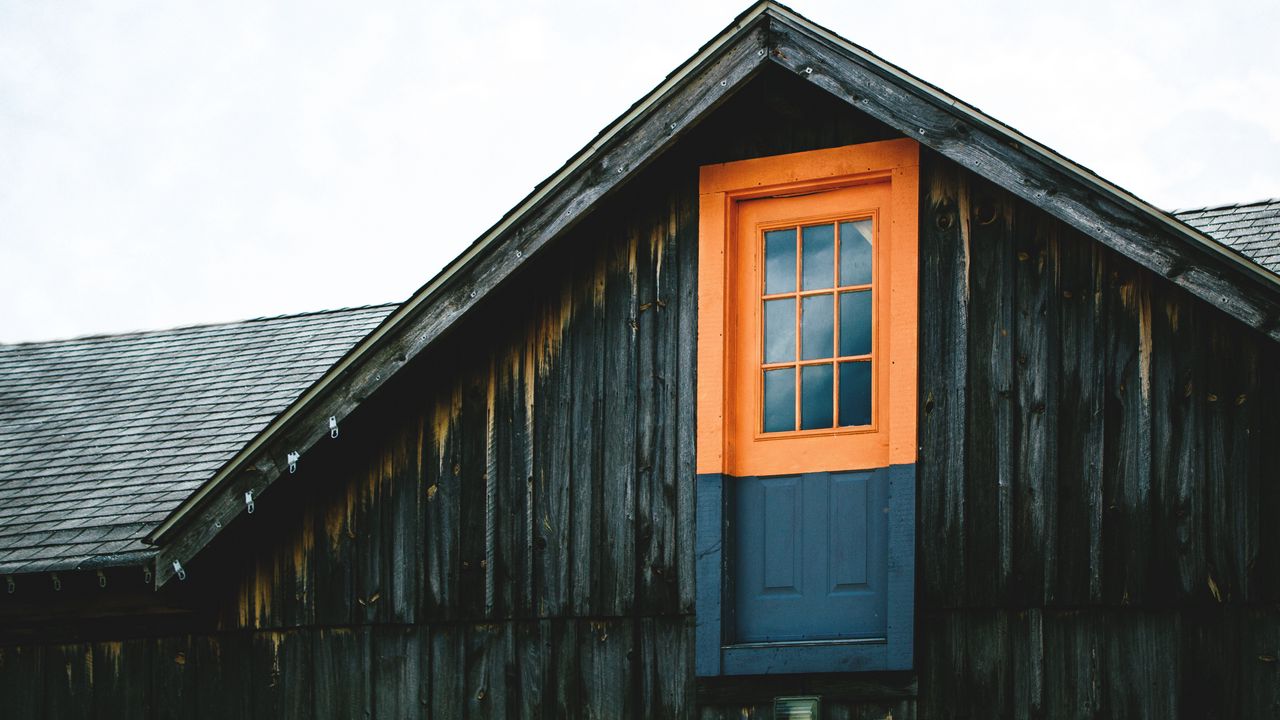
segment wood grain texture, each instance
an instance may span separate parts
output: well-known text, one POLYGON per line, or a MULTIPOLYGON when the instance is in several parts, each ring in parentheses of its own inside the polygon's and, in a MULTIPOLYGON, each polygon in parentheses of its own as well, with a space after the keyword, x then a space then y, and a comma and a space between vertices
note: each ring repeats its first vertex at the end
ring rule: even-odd
POLYGON ((919 472, 918 501, 920 522, 935 529, 941 545, 953 551, 949 553, 923 553, 925 536, 918 537, 917 550, 921 597, 925 603, 949 605, 963 602, 957 595, 965 586, 967 545, 965 476, 967 395, 969 279, 968 187, 960 179, 960 169, 927 150, 921 155, 920 286, 921 297, 937 299, 929 306, 921 305, 919 373, 920 377, 919 472))
POLYGON ((244 465, 252 470, 232 477, 225 488, 214 489, 199 511, 203 522, 189 523, 164 537, 156 568, 156 582, 159 587, 172 577, 171 559, 190 560, 217 532, 212 520, 228 523, 240 513, 238 501, 247 488, 259 495, 285 471, 288 452, 305 453, 328 435, 327 418, 336 417, 342 421, 399 369, 447 332, 459 320, 554 239, 578 223, 596 203, 610 195, 633 172, 650 164, 707 111, 717 106, 756 72, 762 62, 763 29, 756 26, 743 29, 724 50, 625 129, 622 139, 598 151, 579 171, 556 187, 554 193, 446 282, 429 300, 416 307, 413 318, 399 323, 397 331, 360 357, 360 361, 299 412, 244 465))
POLYGON ((676 145, 567 233, 343 420, 341 439, 321 442, 245 516, 242 512, 191 566, 188 581, 168 584, 141 616, 137 599, 110 604, 69 578, 62 593, 1 595, 0 681, 7 717, 172 715, 306 717, 348 713, 376 717, 770 717, 772 697, 809 691, 822 695, 827 717, 1268 717, 1280 693, 1280 525, 1269 521, 1280 501, 1278 345, 1185 290, 934 151, 922 155, 920 441, 917 490, 915 670, 901 675, 775 676, 714 683, 695 680, 695 434, 696 167, 702 163, 880 139, 891 131, 772 63, 676 145))

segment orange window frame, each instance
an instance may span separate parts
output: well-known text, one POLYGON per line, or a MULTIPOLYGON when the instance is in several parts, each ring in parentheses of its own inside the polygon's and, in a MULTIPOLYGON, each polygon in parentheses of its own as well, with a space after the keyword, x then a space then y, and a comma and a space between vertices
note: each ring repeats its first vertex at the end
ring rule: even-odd
MULTIPOLYGON (((741 476, 874 468, 916 461, 916 408, 919 145, 912 140, 894 140, 706 166, 700 169, 697 472, 741 476), (874 216, 872 252, 872 391, 871 424, 865 425, 765 433, 761 421, 763 384, 763 230, 874 216)), ((838 376, 838 347, 828 360, 838 376)), ((797 302, 805 291, 797 284, 797 302)), ((796 356, 797 370, 805 362, 796 356)), ((828 290, 839 297, 838 286, 828 290)))

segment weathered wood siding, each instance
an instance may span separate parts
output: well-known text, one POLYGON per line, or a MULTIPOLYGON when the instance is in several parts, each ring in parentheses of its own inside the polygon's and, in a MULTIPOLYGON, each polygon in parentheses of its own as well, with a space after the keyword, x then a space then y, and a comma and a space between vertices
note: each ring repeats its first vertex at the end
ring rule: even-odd
POLYGON ((693 523, 697 165, 881 139, 893 133, 780 70, 768 68, 666 156, 654 164, 344 422, 339 439, 327 441, 188 567, 189 579, 162 597, 188 614, 157 629, 63 620, 38 639, 0 646, 0 692, 7 716, 510 717, 767 717, 775 694, 817 692, 829 717, 1273 717, 1280 701, 1280 524, 1268 521, 1280 508, 1280 352, 1275 344, 1037 210, 929 152, 922 157, 921 333, 916 645, 916 672, 882 676, 761 678, 699 682, 693 677, 693 523))

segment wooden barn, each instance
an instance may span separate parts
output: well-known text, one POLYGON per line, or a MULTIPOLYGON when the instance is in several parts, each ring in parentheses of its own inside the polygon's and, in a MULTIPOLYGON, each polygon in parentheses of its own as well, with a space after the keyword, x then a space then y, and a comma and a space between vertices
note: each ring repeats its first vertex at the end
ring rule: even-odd
POLYGON ((106 337, 0 347, 0 715, 7 718, 378 717, 1262 718, 1280 715, 1280 282, 1280 201, 1166 213, 788 8, 767 0, 754 5, 606 129, 404 304, 106 337))

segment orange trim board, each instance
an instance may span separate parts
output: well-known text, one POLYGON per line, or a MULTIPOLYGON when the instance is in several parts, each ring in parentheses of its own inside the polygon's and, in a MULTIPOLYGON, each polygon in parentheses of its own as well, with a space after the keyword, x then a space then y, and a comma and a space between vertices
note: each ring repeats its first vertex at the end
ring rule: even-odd
POLYGON ((697 472, 743 476, 870 468, 916 462, 916 410, 919 145, 913 140, 901 139, 705 166, 700 169, 697 472), (762 360, 763 232, 773 227, 873 217, 872 266, 872 411, 870 425, 762 433, 762 360))

